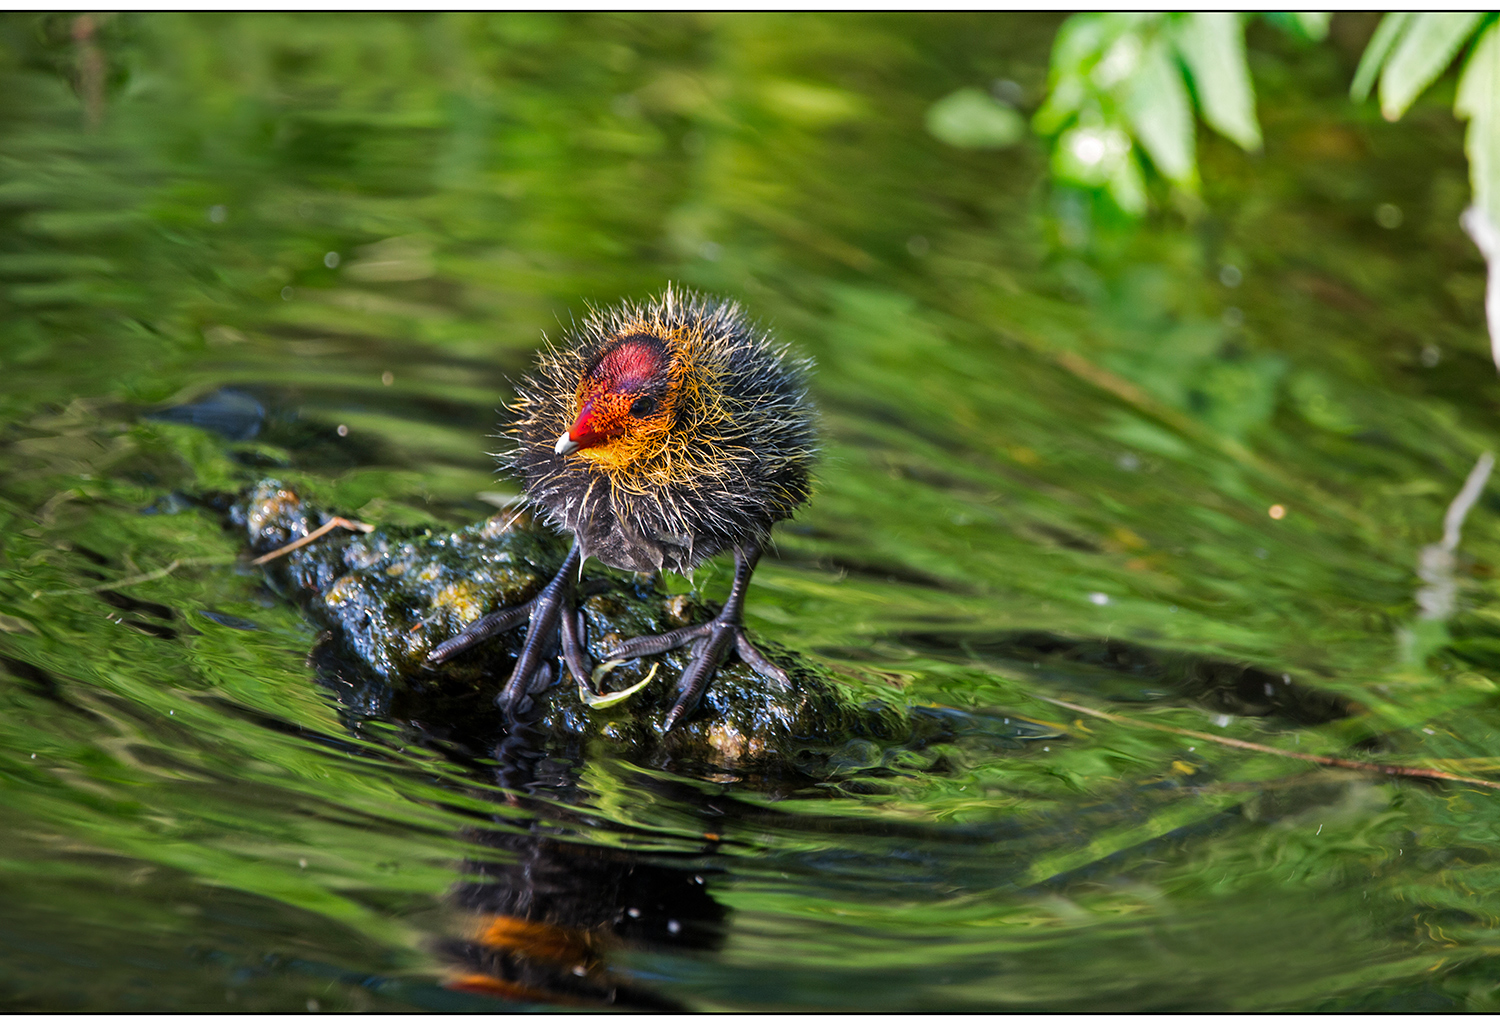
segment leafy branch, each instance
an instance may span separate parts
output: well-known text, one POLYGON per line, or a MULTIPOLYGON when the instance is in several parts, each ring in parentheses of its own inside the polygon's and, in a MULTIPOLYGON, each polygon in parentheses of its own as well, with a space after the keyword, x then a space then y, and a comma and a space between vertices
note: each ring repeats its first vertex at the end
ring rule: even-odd
POLYGON ((1468 122, 1465 139, 1473 200, 1461 222, 1487 261, 1489 276, 1485 308, 1493 358, 1500 368, 1500 21, 1494 13, 1468 12, 1398 12, 1385 15, 1366 47, 1350 90, 1355 102, 1365 101, 1377 79, 1382 116, 1391 121, 1399 119, 1422 92, 1437 80, 1467 45, 1454 105, 1455 114, 1468 122))
MULTIPOLYGON (((1031 120, 1034 131, 1052 140, 1051 170, 1055 180, 1106 192, 1121 210, 1138 217, 1148 209, 1146 174, 1150 168, 1171 184, 1179 198, 1196 196, 1199 181, 1194 112, 1211 128, 1251 152, 1263 145, 1245 47, 1245 29, 1252 16, 1223 12, 1148 13, 1148 12, 1074 14, 1059 29, 1052 52, 1048 96, 1031 120)), ((1351 85, 1351 99, 1362 103, 1376 87, 1383 116, 1394 122, 1459 59, 1461 66, 1453 112, 1467 123, 1465 140, 1473 199, 1462 224, 1487 260, 1490 274, 1486 311, 1494 359, 1500 368, 1500 15, 1482 12, 1395 12, 1384 16, 1366 47, 1351 85)), ((983 95, 969 89, 938 102, 928 116, 934 134, 955 145, 1004 145, 1003 115, 983 106, 983 95)), ((1327 12, 1283 13, 1259 16, 1312 42, 1326 38, 1330 16, 1327 12)))
MULTIPOLYGON (((1061 26, 1052 53, 1049 95, 1031 122, 1038 134, 1053 137, 1052 170, 1056 179, 1106 191, 1121 209, 1138 216, 1147 208, 1145 169, 1151 167, 1183 194, 1196 195, 1198 184, 1194 108, 1210 127, 1249 151, 1259 150, 1262 142, 1245 50, 1245 17, 1229 12, 1131 13, 1076 14, 1061 26)), ((1328 14, 1306 13, 1282 17, 1283 24, 1308 39, 1321 39, 1327 32, 1328 14)))
MULTIPOLYGON (((1224 12, 1156 13, 1077 14, 1063 23, 1054 42, 1047 98, 1031 121, 1035 132, 1052 139, 1052 173, 1057 180, 1106 191, 1121 209, 1138 216, 1147 209, 1146 171, 1152 169, 1182 193, 1195 194, 1198 184, 1194 112, 1211 128, 1250 152, 1261 148, 1261 135, 1243 37, 1250 17, 1224 12)), ((1493 224, 1500 225, 1500 25, 1495 14, 1479 12, 1399 12, 1385 15, 1365 49, 1351 87, 1351 98, 1362 103, 1377 86, 1382 114, 1395 121, 1464 53, 1454 113, 1468 121, 1466 144, 1475 203, 1493 224)), ((1326 37, 1329 19, 1327 11, 1262 15, 1286 30, 1315 42, 1326 37)))

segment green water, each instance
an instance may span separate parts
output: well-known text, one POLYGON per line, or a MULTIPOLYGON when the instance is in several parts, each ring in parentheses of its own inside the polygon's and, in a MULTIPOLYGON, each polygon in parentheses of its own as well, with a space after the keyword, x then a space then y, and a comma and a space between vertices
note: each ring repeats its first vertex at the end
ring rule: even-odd
MULTIPOLYGON (((1345 97, 1366 24, 1336 19, 1333 44, 1300 48, 1269 29, 1250 38, 1267 151, 1256 157, 1202 136, 1204 207, 1128 224, 1048 186, 1040 143, 990 153, 949 149, 922 129, 926 107, 957 88, 1009 79, 1037 104, 1056 18, 1006 16, 544 16, 116 16, 80 42, 72 16, 0 18, 0 656, 0 1005, 9 1010, 491 1009, 562 1001, 555 986, 501 996, 453 988, 491 873, 526 867, 563 904, 646 909, 601 949, 626 1004, 775 1010, 1495 1010, 1500 1003, 1500 792, 1331 769, 1063 711, 1044 697, 1290 750, 1486 774, 1500 768, 1500 549, 1493 487, 1469 515, 1457 553, 1457 610, 1446 622, 1418 618, 1416 562, 1480 452, 1500 448, 1499 388, 1482 324, 1483 265, 1456 222, 1468 198, 1461 132, 1441 91, 1393 126, 1345 97), (480 727, 405 704, 401 715, 356 715, 308 664, 316 629, 242 560, 242 539, 189 499, 274 474, 322 505, 382 524, 451 528, 493 514, 496 412, 541 339, 592 303, 650 294, 669 280, 734 296, 815 360, 825 442, 816 497, 757 571, 747 614, 752 629, 952 725, 942 741, 912 748, 849 744, 831 778, 695 778, 603 748, 514 755, 480 727), (202 427, 154 415, 218 396, 202 427), (1400 208, 1399 227, 1376 223, 1380 203, 1400 208)), ((722 597, 729 567, 716 562, 696 582, 722 597)))

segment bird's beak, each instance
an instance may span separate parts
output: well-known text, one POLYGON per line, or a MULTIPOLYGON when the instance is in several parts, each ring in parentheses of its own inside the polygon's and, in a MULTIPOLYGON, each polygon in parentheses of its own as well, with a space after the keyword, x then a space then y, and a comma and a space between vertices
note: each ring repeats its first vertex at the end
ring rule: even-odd
POLYGON ((578 443, 572 440, 568 432, 564 432, 558 439, 555 445, 555 453, 559 455, 566 455, 576 450, 580 447, 578 443))

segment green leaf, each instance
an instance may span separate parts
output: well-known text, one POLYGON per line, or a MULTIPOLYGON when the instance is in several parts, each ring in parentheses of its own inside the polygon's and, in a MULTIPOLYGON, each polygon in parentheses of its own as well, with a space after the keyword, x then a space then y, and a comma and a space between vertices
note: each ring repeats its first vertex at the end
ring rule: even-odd
POLYGON ((1261 137, 1256 117, 1254 94, 1246 61, 1243 24, 1237 15, 1227 12, 1193 12, 1177 21, 1175 37, 1176 47, 1190 71, 1205 121, 1214 129, 1247 150, 1260 149, 1261 137))
POLYGON ((1108 190, 1111 197, 1122 210, 1134 216, 1139 216, 1145 213, 1147 199, 1144 178, 1137 160, 1127 154, 1117 165, 1108 182, 1108 190))
POLYGON ((1132 148, 1129 134, 1116 126, 1090 126, 1072 127, 1058 139, 1054 147, 1052 164, 1054 173, 1057 177, 1091 187, 1107 185, 1116 173, 1121 162, 1128 159, 1132 148))
POLYGON ((970 87, 958 90, 939 100, 930 107, 926 115, 926 127, 933 136, 952 146, 973 149, 997 149, 1013 145, 1025 135, 1025 121, 1013 108, 996 100, 977 88, 970 87))
POLYGON ((1350 89, 1351 98, 1357 102, 1363 102, 1368 96, 1381 68, 1414 16, 1413 12, 1394 12, 1385 15, 1365 48, 1350 89))
POLYGON ((1053 46, 1051 65, 1053 75, 1082 74, 1120 37, 1135 30, 1149 20, 1161 19, 1162 15, 1142 12, 1081 13, 1071 16, 1059 27, 1053 46))
POLYGON ((1474 202, 1489 217, 1491 224, 1500 225, 1500 25, 1491 24, 1482 34, 1467 62, 1461 76, 1454 108, 1457 115, 1468 119, 1465 146, 1469 161, 1474 202))
POLYGON ((1326 37, 1331 17, 1331 12, 1303 12, 1269 11, 1260 15, 1263 20, 1303 43, 1318 43, 1326 37))
POLYGON ((1096 13, 1074 15, 1066 19, 1058 29, 1053 45, 1050 67, 1054 76, 1082 74, 1087 63, 1091 63, 1102 49, 1107 37, 1112 38, 1114 33, 1104 15, 1096 13))
MULTIPOLYGON (((582 682, 578 682, 578 697, 589 707, 595 709, 605 709, 621 703, 648 685, 652 680, 660 667, 660 663, 655 663, 648 674, 636 684, 622 690, 600 694, 587 689, 582 682)), ((595 670, 593 675, 595 685, 611 669, 620 664, 619 662, 610 662, 595 670)))
POLYGON ((1053 135, 1060 131, 1072 116, 1080 111, 1088 99, 1088 91, 1083 78, 1079 75, 1068 75, 1057 80, 1043 104, 1033 116, 1032 124, 1035 131, 1043 135, 1053 135))
POLYGON ((1157 38, 1150 42, 1141 56, 1139 67, 1132 79, 1125 107, 1126 116, 1153 164, 1162 175, 1181 187, 1193 189, 1196 179, 1194 128, 1189 98, 1183 77, 1164 40, 1157 38))
POLYGON ((1292 12, 1292 17, 1304 35, 1313 42, 1319 42, 1326 38, 1329 28, 1332 12, 1326 11, 1304 11, 1300 12, 1292 12))
POLYGON ((1382 71, 1379 90, 1382 114, 1387 120, 1397 120, 1422 91, 1447 69, 1461 46, 1470 36, 1483 17, 1482 12, 1423 12, 1415 15, 1382 71))

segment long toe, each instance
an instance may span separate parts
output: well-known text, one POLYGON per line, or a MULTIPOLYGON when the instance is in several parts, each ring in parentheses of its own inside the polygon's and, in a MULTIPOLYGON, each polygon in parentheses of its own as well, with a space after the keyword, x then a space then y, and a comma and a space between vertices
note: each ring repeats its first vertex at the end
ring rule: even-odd
POLYGON ((732 624, 717 620, 710 622, 706 635, 695 648, 694 659, 682 675, 678 699, 664 720, 664 732, 669 731, 684 717, 695 709, 707 687, 710 680, 735 640, 738 629, 732 624))
POLYGON ((534 599, 520 605, 493 612, 473 622, 460 633, 432 648, 425 659, 425 664, 430 667, 436 667, 465 651, 499 634, 515 628, 527 620, 531 613, 534 603, 534 599))
POLYGON ((713 629, 714 621, 708 623, 680 628, 660 635, 643 635, 624 641, 606 656, 607 661, 621 661, 646 655, 657 654, 683 646, 689 642, 705 636, 713 629))
POLYGON ((592 665, 587 652, 587 628, 582 612, 577 610, 565 610, 560 617, 561 639, 564 658, 577 684, 582 687, 592 689, 592 665))
POLYGON ((751 666, 763 677, 781 685, 784 689, 791 689, 791 680, 787 673, 764 656, 749 640, 744 630, 740 628, 736 632, 735 642, 736 650, 742 660, 751 666))

